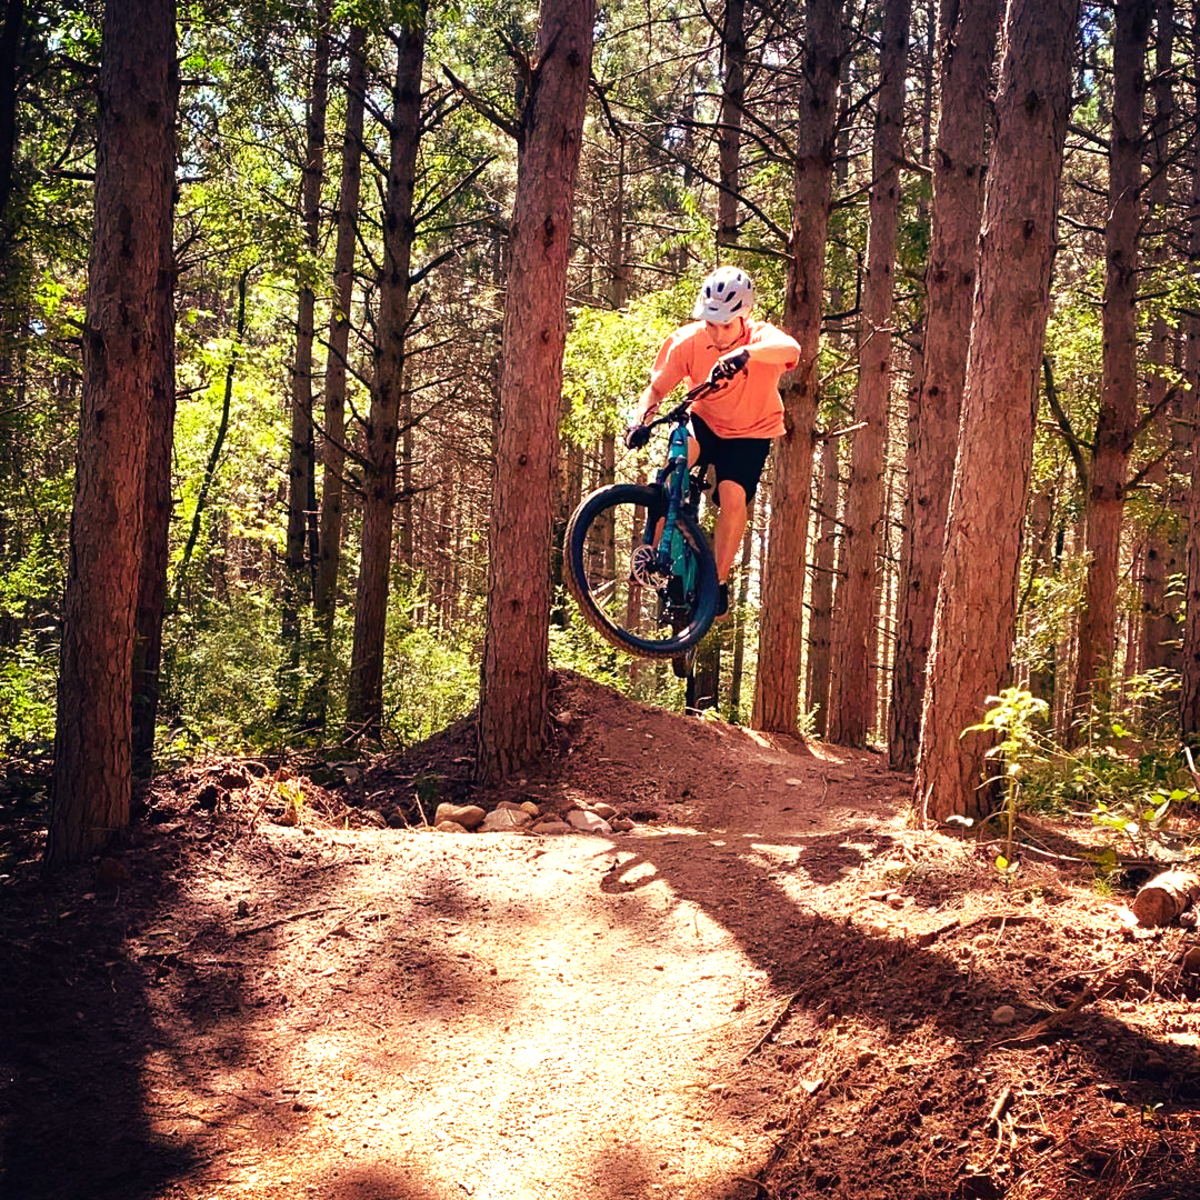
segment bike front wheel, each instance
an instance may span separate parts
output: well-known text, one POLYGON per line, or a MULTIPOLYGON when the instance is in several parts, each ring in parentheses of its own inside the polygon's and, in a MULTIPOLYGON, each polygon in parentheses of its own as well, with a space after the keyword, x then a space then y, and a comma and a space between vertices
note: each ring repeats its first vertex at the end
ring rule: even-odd
POLYGON ((584 499, 570 519, 565 536, 567 584, 587 622, 610 643, 633 655, 651 658, 679 658, 701 641, 715 618, 718 590, 715 561, 706 536, 694 518, 683 511, 677 515, 677 542, 670 572, 654 570, 649 548, 665 510, 665 494, 658 485, 616 484, 599 489, 584 499))

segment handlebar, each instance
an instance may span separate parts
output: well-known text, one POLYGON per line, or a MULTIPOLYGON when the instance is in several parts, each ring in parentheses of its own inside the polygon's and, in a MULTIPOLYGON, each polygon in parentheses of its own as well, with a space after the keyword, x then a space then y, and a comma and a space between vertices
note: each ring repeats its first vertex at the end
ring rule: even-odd
POLYGON ((683 399, 664 415, 655 418, 645 424, 644 428, 651 430, 665 424, 680 422, 685 419, 692 403, 696 400, 718 389, 718 385, 710 381, 706 380, 687 392, 683 399))

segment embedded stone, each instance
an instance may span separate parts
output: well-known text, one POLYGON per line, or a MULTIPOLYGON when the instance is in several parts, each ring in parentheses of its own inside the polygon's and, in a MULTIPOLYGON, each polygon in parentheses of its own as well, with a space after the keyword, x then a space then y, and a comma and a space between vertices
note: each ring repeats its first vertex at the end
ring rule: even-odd
POLYGON ((576 809, 567 814, 567 820, 570 826, 576 831, 602 835, 611 833, 612 829, 608 822, 592 812, 576 809))
POLYGON ((529 814, 518 809, 510 809, 498 808, 486 815, 482 828, 486 831, 494 832, 519 830, 525 828, 531 823, 532 819, 529 814))
POLYGON ((475 805, 460 805, 449 802, 444 802, 437 807, 434 823, 436 828, 442 821, 453 821, 468 831, 475 829, 484 822, 486 814, 482 807, 475 805))

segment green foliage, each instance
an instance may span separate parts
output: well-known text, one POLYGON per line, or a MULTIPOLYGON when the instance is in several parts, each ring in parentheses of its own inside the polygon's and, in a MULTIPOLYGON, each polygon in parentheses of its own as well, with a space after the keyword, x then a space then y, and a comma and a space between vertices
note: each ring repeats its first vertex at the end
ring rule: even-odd
POLYGON ((163 680, 159 717, 166 736, 160 743, 168 753, 189 754, 202 750, 259 749, 277 748, 285 739, 272 716, 277 699, 277 676, 281 664, 278 633, 278 614, 268 595, 248 588, 236 588, 225 606, 205 605, 200 616, 187 609, 166 626, 163 680))
POLYGON ((550 641, 550 664, 553 669, 569 669, 642 702, 652 703, 682 711, 683 692, 666 664, 633 658, 616 649, 597 634, 582 618, 572 602, 568 602, 568 617, 566 625, 552 627, 550 641))
MULTIPOLYGON (((206 750, 241 748, 258 752, 310 740, 303 713, 281 713, 278 709, 284 656, 280 640, 278 612, 270 592, 244 585, 231 588, 226 604, 202 604, 200 619, 189 608, 168 625, 168 649, 160 714, 163 753, 184 755, 206 750)), ((480 614, 472 613, 451 635, 414 624, 411 611, 421 602, 420 582, 394 589, 390 608, 384 680, 384 733, 404 746, 423 740, 468 713, 478 700, 477 646, 481 629, 480 614)), ((322 664, 329 668, 330 709, 327 724, 335 741, 341 718, 352 630, 349 612, 337 623, 331 656, 326 663, 318 652, 285 691, 298 695, 310 694, 322 664)))
POLYGON ((1007 845, 1005 854, 997 859, 997 868, 1002 872, 1011 872, 1014 861, 1012 849, 1015 823, 1024 777, 1031 767, 1045 763, 1046 739, 1041 730, 1048 714, 1048 704, 1021 689, 1009 688, 987 699, 990 707, 986 710, 983 721, 966 729, 963 733, 981 732, 995 734, 999 740, 986 752, 984 757, 999 764, 1000 773, 997 777, 1004 799, 1004 814, 1007 824, 1007 845))
POLYGON ((51 742, 54 736, 56 671, 58 658, 56 645, 43 649, 34 644, 24 643, 14 649, 0 648, 0 750, 11 752, 21 745, 51 742))
POLYGON ((51 741, 54 730, 54 706, 58 649, 58 630, 55 616, 62 588, 63 563, 48 537, 36 532, 21 553, 4 555, 0 560, 0 748, 11 749, 22 743, 51 741))
POLYGON ((431 823, 441 802, 442 790, 442 782, 440 776, 434 773, 421 772, 417 774, 413 782, 414 790, 418 809, 426 823, 431 823))
POLYGON ((564 596, 563 602, 567 616, 565 625, 552 625, 550 630, 549 649, 549 661, 552 669, 569 669, 603 684, 623 691, 628 689, 630 658, 618 651, 595 632, 580 615, 573 601, 564 596))
MULTIPOLYGON (((1186 767, 1171 742, 1148 740, 1145 727, 1134 730, 1113 719, 1105 722, 1094 716, 1087 724, 1085 743, 1076 749, 1058 745, 1046 727, 1047 705, 1022 689, 1011 688, 990 699, 983 721, 964 732, 991 732, 999 738, 987 757, 1001 768, 992 781, 1000 784, 1008 827, 1009 847, 1002 870, 1010 870, 1014 861, 1011 845, 1013 825, 1019 808, 1028 807, 1087 817, 1096 825, 1113 831, 1142 854, 1152 853, 1165 858, 1179 857, 1162 839, 1167 826, 1180 805, 1196 801, 1198 792, 1186 767)), ((1165 684, 1161 674, 1132 681, 1131 695, 1144 699, 1160 695, 1165 684)), ((1115 865, 1115 854, 1109 853, 1108 860, 1115 865)))
POLYGON ((1053 567, 1032 563, 1027 557, 1023 564, 1022 594, 1025 598, 1013 653, 1014 659, 1030 671, 1047 670, 1053 665, 1059 646, 1070 637, 1082 600, 1086 583, 1087 557, 1084 553, 1065 558, 1053 567))
POLYGON ((632 418, 635 401, 647 384, 649 369, 662 342, 690 309, 695 285, 685 282, 630 305, 624 312, 586 308, 577 313, 567 339, 564 363, 564 392, 568 405, 563 424, 563 435, 578 444, 587 446, 607 434, 617 434, 632 418))
POLYGON ((6 555, 3 559, 3 572, 0 576, 0 622, 17 622, 52 610, 56 604, 63 585, 63 565, 56 549, 43 534, 34 533, 18 555, 6 555))
POLYGON ((386 730, 397 738, 403 747, 425 739, 467 714, 478 701, 479 670, 475 654, 475 636, 481 628, 473 623, 468 631, 460 627, 447 636, 433 629, 412 626, 393 620, 389 629, 387 663, 385 667, 384 702, 386 730))

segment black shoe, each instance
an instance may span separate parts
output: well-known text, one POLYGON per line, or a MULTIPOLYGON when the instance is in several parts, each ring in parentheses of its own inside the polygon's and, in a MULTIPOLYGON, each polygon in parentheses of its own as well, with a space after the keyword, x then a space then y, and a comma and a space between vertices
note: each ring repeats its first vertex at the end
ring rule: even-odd
POLYGON ((729 595, 727 582, 718 584, 718 595, 715 613, 715 619, 719 619, 727 615, 729 610, 729 595))

